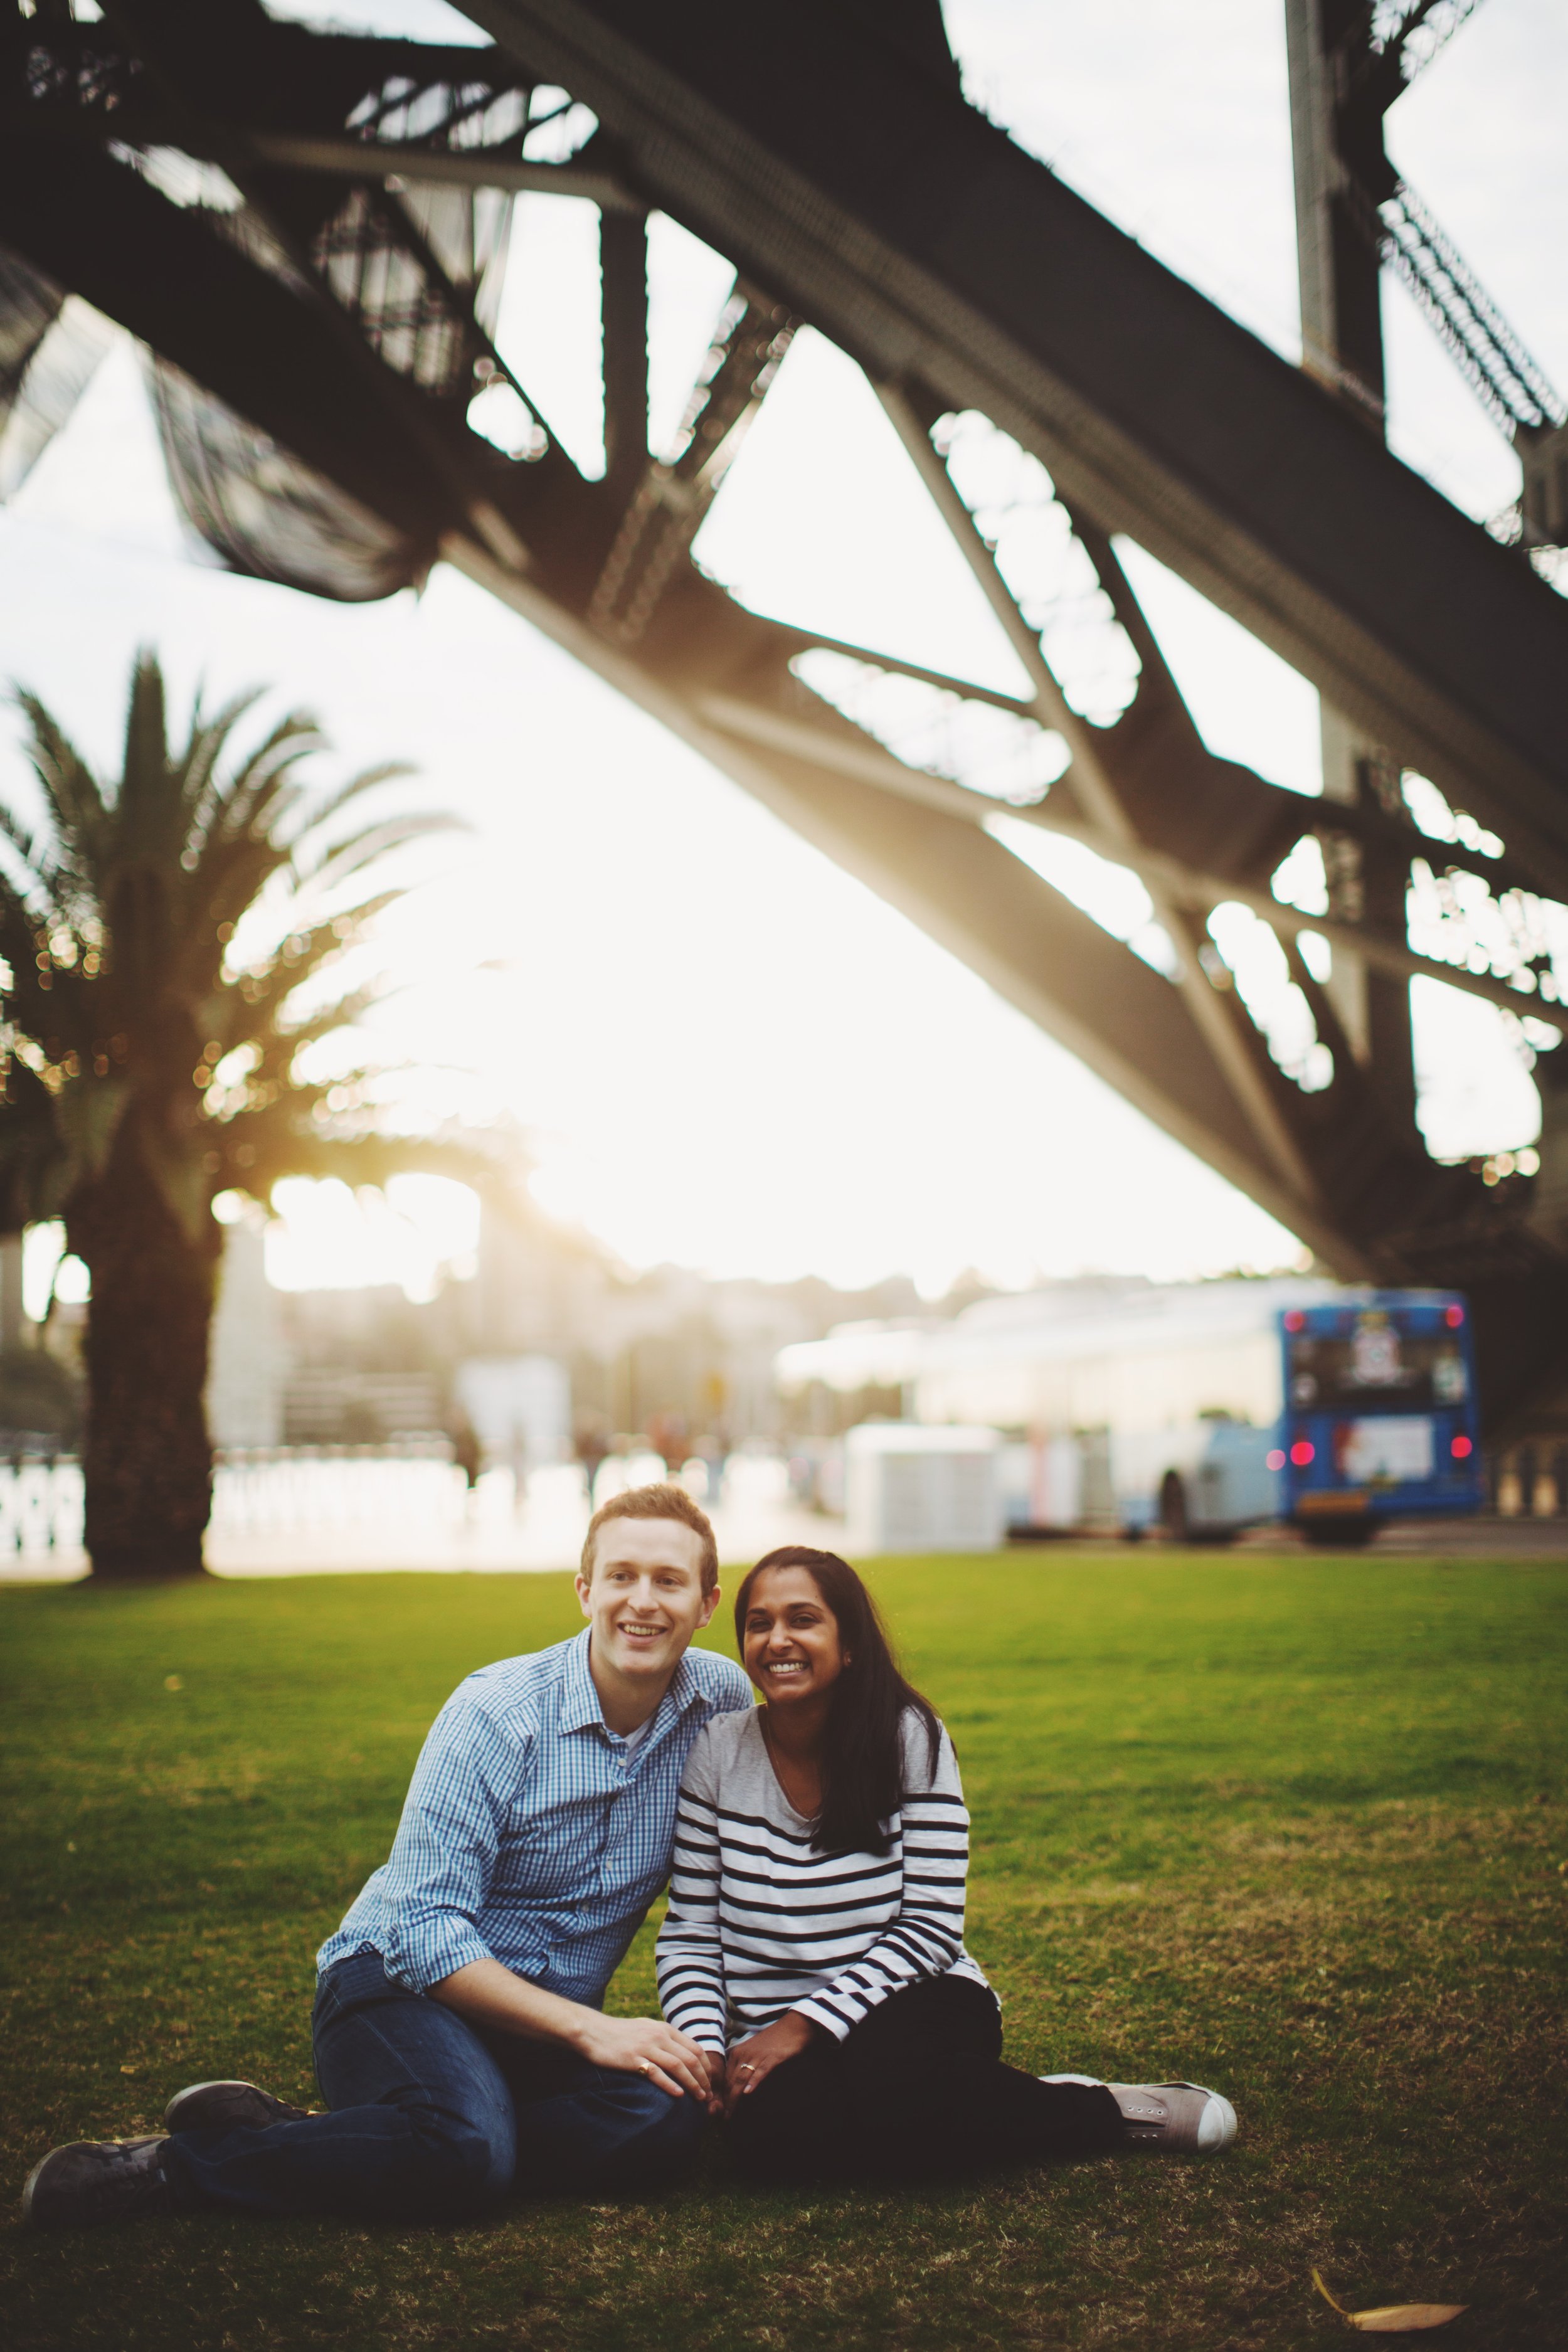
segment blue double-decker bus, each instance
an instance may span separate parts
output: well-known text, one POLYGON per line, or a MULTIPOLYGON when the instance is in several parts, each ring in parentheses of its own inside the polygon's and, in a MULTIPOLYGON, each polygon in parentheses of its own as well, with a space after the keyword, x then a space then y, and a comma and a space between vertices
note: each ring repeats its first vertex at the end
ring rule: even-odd
POLYGON ((1284 1401, 1277 1441, 1266 1464, 1280 1479, 1280 1515, 1317 1543, 1364 1543, 1381 1522, 1395 1516, 1474 1512, 1485 1500, 1472 1339, 1468 1303, 1458 1294, 1423 1290, 1352 1293, 1339 1299, 1289 1307, 1279 1315, 1284 1401))

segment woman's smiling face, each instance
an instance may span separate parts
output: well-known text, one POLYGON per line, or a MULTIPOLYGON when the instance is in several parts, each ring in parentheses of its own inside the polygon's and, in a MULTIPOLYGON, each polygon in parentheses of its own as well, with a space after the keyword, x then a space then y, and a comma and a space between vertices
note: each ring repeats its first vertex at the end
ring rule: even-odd
POLYGON ((749 1596, 742 1636, 742 1658, 747 1674, 769 1705, 791 1705, 822 1696, 836 1683, 847 1662, 842 1651, 837 1622, 809 1569, 794 1564, 767 1570, 758 1576, 749 1596))

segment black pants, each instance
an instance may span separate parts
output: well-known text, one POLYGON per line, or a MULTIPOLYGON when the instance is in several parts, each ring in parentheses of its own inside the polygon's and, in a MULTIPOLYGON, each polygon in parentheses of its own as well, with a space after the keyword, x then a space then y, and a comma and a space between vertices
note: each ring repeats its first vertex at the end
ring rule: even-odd
POLYGON ((994 1994, 970 1979, 945 1977, 922 1980, 879 2003, 841 2042, 820 2033, 807 2050, 774 2069, 754 2093, 738 2101, 729 2133, 734 2159, 742 2175, 759 2184, 876 2178, 898 2180, 969 2174, 1001 2165, 1036 2164, 1111 2152, 1126 2145, 1121 2114, 1110 2093, 1101 2086, 1047 2084, 1001 2062, 1001 2017, 994 1994))

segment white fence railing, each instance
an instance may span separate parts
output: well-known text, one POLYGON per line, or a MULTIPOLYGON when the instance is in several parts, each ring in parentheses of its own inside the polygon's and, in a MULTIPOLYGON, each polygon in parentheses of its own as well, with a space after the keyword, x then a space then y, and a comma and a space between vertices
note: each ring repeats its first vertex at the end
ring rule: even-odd
MULTIPOLYGON (((467 1482, 444 1439, 386 1445, 229 1450, 215 1456, 212 1525, 216 1531, 283 1534, 385 1525, 428 1531, 462 1527, 469 1510, 467 1482)), ((79 1459, 70 1454, 49 1455, 0 1454, 0 1559, 38 1559, 80 1550, 83 1538, 83 1481, 79 1459)))
MULTIPOLYGON (((444 1437, 375 1445, 226 1449, 215 1455, 209 1561, 222 1572, 276 1572, 287 1566, 563 1566, 574 1564, 592 1506, 623 1488, 666 1475, 662 1462, 651 1454, 614 1457, 601 1466, 591 1501, 581 1466, 574 1462, 534 1469, 523 1483, 506 1465, 489 1468, 471 1491, 444 1437)), ((83 1531, 83 1474, 76 1455, 0 1452, 0 1569, 12 1576, 79 1574, 83 1531)), ((736 1455, 725 1470, 721 1497, 736 1554, 783 1539, 772 1524, 788 1501, 787 1471, 782 1461, 736 1455)), ((692 1461, 679 1475, 693 1494, 715 1507, 703 1465, 692 1461)))
POLYGON ((0 1558, 42 1559, 55 1552, 80 1550, 83 1527, 82 1475, 76 1456, 19 1454, 0 1457, 0 1558))
POLYGON ((392 1523, 405 1528, 431 1530, 462 1525, 468 1511, 468 1482, 444 1438, 377 1445, 229 1449, 216 1457, 212 1522, 215 1531, 240 1534, 321 1532, 392 1523))

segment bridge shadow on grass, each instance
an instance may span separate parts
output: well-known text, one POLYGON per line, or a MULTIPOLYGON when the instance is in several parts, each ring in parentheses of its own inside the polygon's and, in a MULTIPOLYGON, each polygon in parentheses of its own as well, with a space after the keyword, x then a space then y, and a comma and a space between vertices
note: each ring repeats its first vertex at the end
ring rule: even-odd
MULTIPOLYGON (((1027 2065, 1137 2076, 1182 2071, 1229 2091, 1242 2116, 1237 2147, 1209 2167, 1131 2159, 909 2194, 745 2195, 727 2183, 718 2148, 696 2185, 657 2203, 514 2207, 482 2230, 375 2230, 333 2221, 246 2224, 215 2216, 72 2238, 3 2233, 0 2291, 17 2347, 271 2352, 271 2347, 478 2346, 525 2352, 796 2347, 1288 2347, 1326 2342, 1343 2326, 1310 2290, 1315 2264, 1348 2304, 1429 2296, 1473 2306, 1442 2340, 1468 2347, 1557 2347, 1568 2337, 1562 2198, 1568 2126, 1563 1940, 1568 1894, 1563 1693, 1568 1570, 1543 1563, 1108 1562, 1057 1553, 1045 1559, 884 1563, 877 1580, 910 1664, 952 1724, 978 1824, 970 1941, 1005 1997, 1010 2055, 1027 2065)), ((560 1637, 578 1622, 566 1580, 397 1577, 127 1592, 0 1593, 6 1709, 4 2168, 15 2189, 37 2152, 65 2137, 151 2126, 180 2082, 231 2070, 308 2097, 310 1952, 385 1848, 423 1729, 452 1685, 475 1664, 560 1637)), ((652 2000, 651 1921, 616 1980, 611 2005, 636 2013, 652 2000)))

